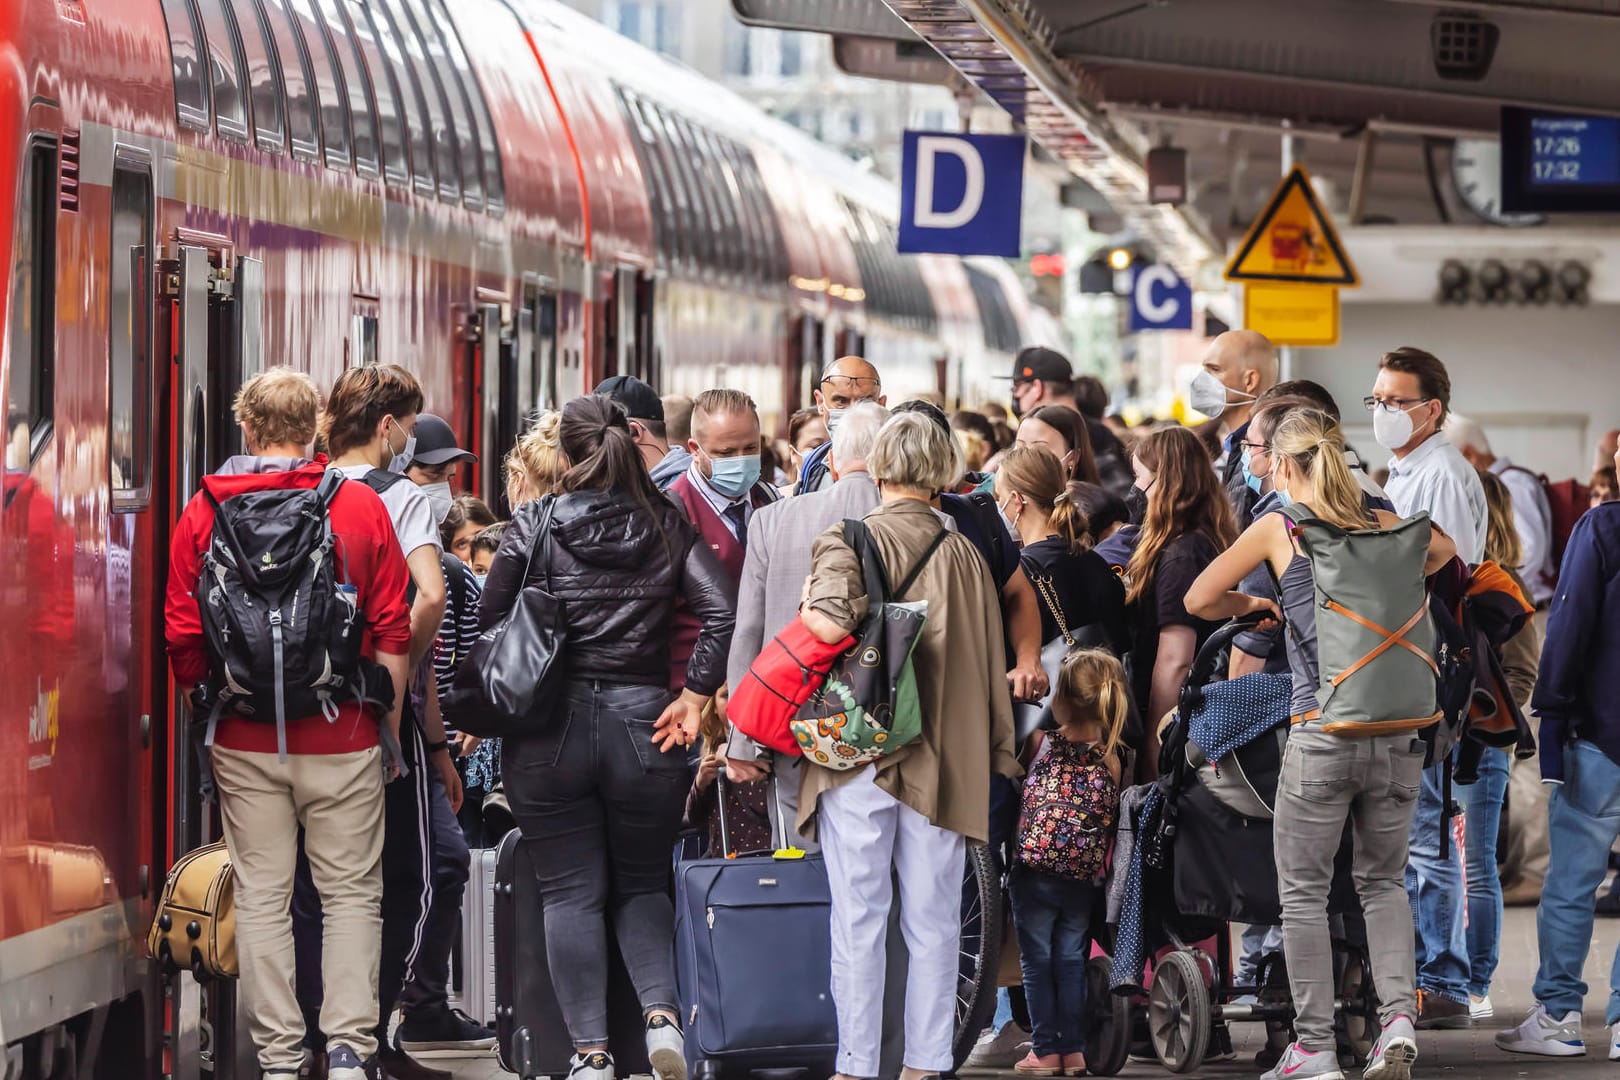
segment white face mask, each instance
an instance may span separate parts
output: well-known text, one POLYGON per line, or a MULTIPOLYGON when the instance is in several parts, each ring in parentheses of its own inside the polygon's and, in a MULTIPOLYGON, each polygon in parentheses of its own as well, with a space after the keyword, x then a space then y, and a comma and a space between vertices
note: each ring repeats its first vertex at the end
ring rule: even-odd
POLYGON ((1389 410, 1379 406, 1373 410, 1373 424, 1375 440, 1384 448, 1394 453, 1410 443, 1417 431, 1410 411, 1428 403, 1424 402, 1404 410, 1389 410))
POLYGON ((421 489, 427 496, 431 504, 436 524, 442 524, 450 511, 453 501, 453 496, 448 481, 421 485, 421 489))
POLYGON ((397 453, 392 453, 392 442, 388 442, 388 448, 393 455, 388 464, 389 471, 398 474, 404 474, 413 460, 416 443, 416 438, 413 433, 408 433, 403 450, 397 453))
POLYGON ((1256 396, 1230 389, 1208 370, 1202 370, 1192 381, 1189 390, 1189 404, 1195 411, 1212 418, 1220 417, 1228 408, 1254 401, 1256 396))
POLYGON ((829 436, 833 434, 841 424, 848 410, 846 409, 835 409, 829 408, 825 421, 828 430, 829 436))

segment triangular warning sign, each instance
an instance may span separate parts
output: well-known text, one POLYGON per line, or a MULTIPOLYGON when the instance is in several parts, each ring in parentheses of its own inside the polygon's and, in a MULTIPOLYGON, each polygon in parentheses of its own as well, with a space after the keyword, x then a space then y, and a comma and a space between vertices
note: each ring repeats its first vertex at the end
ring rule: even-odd
POLYGON ((1296 165, 1281 183, 1227 265, 1224 275, 1226 280, 1279 282, 1344 286, 1359 286, 1359 278, 1329 217, 1317 199, 1305 169, 1296 165))

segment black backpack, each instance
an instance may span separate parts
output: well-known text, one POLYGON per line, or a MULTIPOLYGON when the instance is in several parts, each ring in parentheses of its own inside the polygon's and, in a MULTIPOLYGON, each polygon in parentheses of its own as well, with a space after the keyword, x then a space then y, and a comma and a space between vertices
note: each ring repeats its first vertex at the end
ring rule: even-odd
POLYGON ((211 539, 204 556, 196 593, 210 662, 209 696, 213 698, 206 743, 211 744, 218 716, 226 711, 249 720, 277 724, 278 755, 286 759, 286 721, 320 713, 334 721, 340 699, 391 705, 392 689, 385 673, 360 655, 365 622, 353 584, 340 583, 328 507, 345 478, 340 470, 328 468, 317 487, 251 491, 218 502, 208 493, 216 514, 211 539))

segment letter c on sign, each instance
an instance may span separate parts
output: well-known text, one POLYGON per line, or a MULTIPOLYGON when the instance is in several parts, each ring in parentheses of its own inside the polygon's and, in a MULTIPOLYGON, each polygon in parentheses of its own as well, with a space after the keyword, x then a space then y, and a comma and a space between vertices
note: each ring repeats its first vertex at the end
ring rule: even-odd
POLYGON ((1167 293, 1161 301, 1154 302, 1154 287, 1164 290, 1171 290, 1177 283, 1177 278, 1173 270, 1167 266, 1156 264, 1139 269, 1134 286, 1135 307, 1143 319, 1152 323, 1166 323, 1171 321, 1179 312, 1180 302, 1172 293, 1167 293))
POLYGON ((972 221, 979 214, 984 193, 984 171, 983 160, 975 147, 967 140, 949 136, 925 135, 918 137, 916 146, 917 160, 913 205, 915 225, 920 228, 956 229, 972 221), (966 181, 962 199, 957 207, 947 212, 937 210, 934 205, 934 190, 935 156, 941 153, 951 154, 960 159, 965 169, 966 181))

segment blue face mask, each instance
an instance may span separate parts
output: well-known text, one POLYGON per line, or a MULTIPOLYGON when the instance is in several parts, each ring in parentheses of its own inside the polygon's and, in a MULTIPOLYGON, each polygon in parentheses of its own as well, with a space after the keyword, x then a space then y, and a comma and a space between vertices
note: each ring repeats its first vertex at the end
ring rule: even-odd
POLYGON ((481 592, 486 585, 488 574, 475 574, 474 578, 481 592))
POLYGON ((757 454, 729 458, 711 459, 712 473, 709 481, 716 491, 729 498, 735 499, 747 494, 758 481, 761 474, 761 457, 757 454))
POLYGON ((1263 478, 1254 475, 1251 470, 1251 453, 1246 447, 1241 453, 1241 464, 1244 480, 1247 487, 1256 494, 1262 493, 1263 478))
POLYGON ((1276 488, 1273 489, 1283 507, 1289 507, 1294 505, 1294 501, 1288 491, 1276 488))

